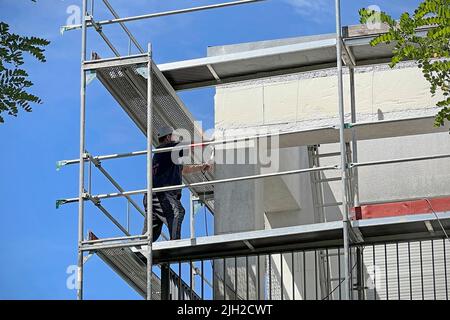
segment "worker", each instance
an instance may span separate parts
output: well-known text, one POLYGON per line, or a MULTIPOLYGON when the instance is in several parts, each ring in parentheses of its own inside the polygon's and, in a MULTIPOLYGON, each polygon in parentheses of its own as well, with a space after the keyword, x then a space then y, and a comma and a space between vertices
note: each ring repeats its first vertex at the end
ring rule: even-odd
MULTIPOLYGON (((177 190, 153 193, 152 199, 153 243, 159 238, 164 223, 168 227, 171 240, 180 239, 182 222, 185 214, 185 210, 181 202, 181 189, 177 190)), ((211 170, 212 166, 208 163, 197 165, 186 165, 180 164, 178 160, 183 156, 183 150, 174 150, 155 154, 153 158, 153 188, 180 185, 182 182, 182 176, 198 172, 206 172, 211 170), (176 156, 172 156, 173 151, 176 156)), ((177 146, 180 142, 176 141, 173 133, 174 129, 168 126, 164 126, 158 130, 158 145, 157 149, 177 146)), ((145 211, 147 214, 147 192, 143 200, 145 211)), ((143 234, 147 233, 147 216, 145 218, 143 234)))

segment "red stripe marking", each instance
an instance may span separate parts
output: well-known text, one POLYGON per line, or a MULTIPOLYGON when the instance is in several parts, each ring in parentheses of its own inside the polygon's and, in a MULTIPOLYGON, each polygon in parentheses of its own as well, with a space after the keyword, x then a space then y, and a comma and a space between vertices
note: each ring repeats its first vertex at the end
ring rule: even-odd
POLYGON ((351 208, 352 218, 357 220, 398 216, 406 215, 423 214, 437 212, 443 212, 450 211, 450 197, 446 197, 442 198, 432 198, 428 199, 432 207, 431 209, 429 202, 423 199, 407 201, 395 202, 360 206, 360 207, 351 208))

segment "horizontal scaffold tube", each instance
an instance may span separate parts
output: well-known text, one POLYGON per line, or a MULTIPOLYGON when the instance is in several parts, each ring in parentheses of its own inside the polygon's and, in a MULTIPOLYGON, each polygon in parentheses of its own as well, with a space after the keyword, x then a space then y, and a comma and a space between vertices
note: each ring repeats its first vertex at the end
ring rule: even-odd
MULTIPOLYGON (((255 175, 231 178, 200 182, 189 184, 184 184, 172 186, 156 188, 152 189, 154 193, 161 192, 184 189, 185 188, 197 187, 210 185, 227 183, 258 179, 265 178, 288 175, 298 174, 319 171, 334 170, 338 169, 338 166, 326 166, 322 167, 319 167, 302 169, 287 171, 264 174, 255 175)), ((133 195, 143 194, 147 192, 145 188, 140 190, 137 190, 119 193, 101 194, 89 197, 100 200, 102 199, 122 197, 133 195)), ((65 199, 63 204, 78 202, 78 198, 72 198, 70 199, 65 199)))
MULTIPOLYGON (((254 140, 273 137, 278 136, 301 133, 311 131, 309 130, 291 130, 293 131, 275 132, 264 134, 243 137, 239 137, 227 139, 219 140, 211 140, 195 143, 182 145, 178 145, 173 147, 169 147, 154 149, 152 151, 154 154, 172 151, 181 150, 188 148, 203 147, 211 145, 217 145, 222 144, 235 143, 245 141, 254 140)), ((126 153, 114 154, 99 156, 93 156, 94 159, 102 161, 102 160, 106 160, 145 155, 147 154, 147 150, 141 150, 143 151, 138 151, 126 153)), ((66 165, 76 164, 79 163, 79 159, 75 159, 71 160, 64 160, 60 161, 61 164, 66 165)), ((325 127, 331 129, 337 129, 334 126, 325 127)), ((323 127, 319 129, 324 129, 323 127)))
MULTIPOLYGON (((265 0, 240 0, 236 1, 216 4, 196 7, 155 13, 148 14, 114 19, 100 21, 97 23, 99 26, 104 25, 134 21, 153 18, 178 14, 180 14, 219 8, 253 3, 258 2, 267 1, 265 0)), ((62 27, 67 31, 73 30, 82 28, 80 23, 75 25, 70 25, 62 27)), ((87 27, 91 27, 93 25, 88 22, 87 27)))
POLYGON ((100 244, 86 244, 81 246, 80 250, 83 251, 93 251, 102 249, 117 248, 129 247, 146 246, 148 245, 148 240, 135 240, 133 241, 116 243, 100 244))
MULTIPOLYGON (((101 165, 100 161, 96 159, 95 159, 90 155, 88 155, 88 158, 95 166, 113 185, 119 192, 123 192, 125 191, 114 179, 101 165)), ((126 196, 126 199, 134 206, 137 211, 141 213, 142 216, 146 216, 144 210, 140 208, 138 204, 129 196, 126 196)))
POLYGON ((106 238, 91 240, 82 241, 82 244, 88 245, 86 244, 92 244, 117 241, 132 240, 141 239, 145 239, 148 237, 145 235, 136 235, 134 236, 116 237, 110 238, 106 238))
POLYGON ((450 158, 450 154, 443 154, 441 155, 436 155, 426 156, 416 157, 402 158, 387 160, 372 161, 366 162, 351 163, 349 167, 356 167, 373 166, 377 165, 390 164, 406 162, 422 161, 427 160, 433 160, 446 158, 450 158))

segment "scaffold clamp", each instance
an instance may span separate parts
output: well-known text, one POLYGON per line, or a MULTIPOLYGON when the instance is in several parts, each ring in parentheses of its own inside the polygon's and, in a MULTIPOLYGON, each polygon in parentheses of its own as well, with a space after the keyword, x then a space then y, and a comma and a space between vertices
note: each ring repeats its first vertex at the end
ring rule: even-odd
POLYGON ((67 160, 60 160, 62 161, 57 161, 56 164, 56 171, 59 171, 63 166, 67 165, 67 160))
POLYGON ((148 70, 147 66, 144 66, 136 68, 136 72, 146 79, 148 78, 148 70))
POLYGON ((96 71, 94 70, 89 70, 86 75, 86 84, 89 85, 92 81, 96 79, 97 75, 96 71))
POLYGON ((59 209, 60 206, 65 204, 66 202, 67 204, 67 201, 63 199, 58 199, 60 200, 56 200, 56 209, 59 209))
POLYGON ((351 123, 345 123, 344 125, 344 129, 351 129, 353 126, 353 124, 351 123))

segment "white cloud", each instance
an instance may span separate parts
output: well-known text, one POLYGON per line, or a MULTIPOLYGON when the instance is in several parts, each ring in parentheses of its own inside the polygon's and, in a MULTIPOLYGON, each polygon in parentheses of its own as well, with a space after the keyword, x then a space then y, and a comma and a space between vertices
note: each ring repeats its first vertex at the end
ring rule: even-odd
POLYGON ((333 2, 328 0, 284 0, 285 2, 293 7, 296 13, 312 20, 317 21, 322 20, 324 15, 328 15, 333 9, 333 2))

